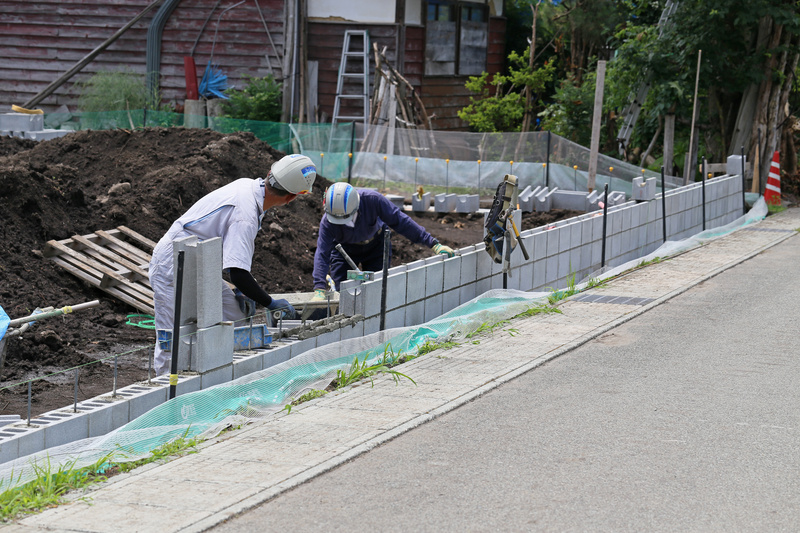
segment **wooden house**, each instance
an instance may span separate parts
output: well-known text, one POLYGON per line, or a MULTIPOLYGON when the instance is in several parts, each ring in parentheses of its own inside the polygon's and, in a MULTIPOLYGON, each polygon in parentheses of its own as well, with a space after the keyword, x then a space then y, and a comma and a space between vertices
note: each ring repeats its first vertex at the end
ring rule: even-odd
MULTIPOLYGON (((386 48, 386 56, 396 69, 419 91, 436 129, 465 129, 465 124, 457 118, 457 111, 469 102, 464 83, 469 75, 502 70, 505 44, 502 0, 477 0, 470 2, 443 0, 152 0, 4 0, 0 28, 0 112, 10 111, 10 104, 23 105, 96 49, 104 47, 87 65, 37 105, 48 113, 66 105, 71 112, 77 110, 80 83, 99 71, 127 70, 146 76, 152 89, 158 89, 162 101, 180 105, 186 98, 186 64, 195 63, 199 78, 209 63, 216 65, 234 86, 242 87, 247 77, 272 75, 284 85, 284 121, 332 119, 345 31, 366 30, 370 41, 386 48), (151 5, 149 12, 109 44, 111 37, 151 5)), ((374 77, 374 62, 370 59, 370 84, 374 77)))

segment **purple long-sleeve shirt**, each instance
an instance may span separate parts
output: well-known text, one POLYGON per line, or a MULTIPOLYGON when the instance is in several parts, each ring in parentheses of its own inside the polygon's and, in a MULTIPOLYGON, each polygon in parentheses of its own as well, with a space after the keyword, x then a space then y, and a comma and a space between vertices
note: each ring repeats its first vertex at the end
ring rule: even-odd
POLYGON ((331 224, 324 215, 320 223, 317 247, 314 260, 313 280, 315 289, 327 287, 326 276, 329 271, 331 253, 336 244, 347 244, 363 242, 372 239, 385 224, 414 243, 419 243, 431 247, 436 243, 435 239, 422 227, 405 214, 381 194, 372 190, 359 190, 360 199, 357 216, 353 227, 343 225, 331 224))

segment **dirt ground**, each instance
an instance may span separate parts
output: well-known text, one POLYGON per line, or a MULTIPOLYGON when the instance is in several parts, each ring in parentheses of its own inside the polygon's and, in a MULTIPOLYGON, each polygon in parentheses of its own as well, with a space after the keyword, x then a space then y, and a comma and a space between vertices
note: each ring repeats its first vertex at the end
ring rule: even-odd
MULTIPOLYGON (((26 316, 38 307, 71 305, 98 299, 101 306, 62 317, 42 320, 19 338, 10 338, 4 367, 0 371, 0 413, 27 416, 27 384, 20 384, 32 379, 32 415, 73 404, 75 373, 62 371, 80 365, 78 401, 111 391, 113 384, 113 360, 99 360, 119 353, 117 387, 146 379, 154 331, 126 325, 127 315, 138 311, 76 278, 39 254, 45 243, 124 225, 157 242, 174 220, 203 195, 239 177, 263 177, 275 160, 285 155, 248 133, 222 134, 207 129, 155 128, 143 130, 85 131, 42 143, 0 136, 0 305, 12 319, 26 316)), ((270 292, 310 291, 313 287, 311 276, 323 192, 329 181, 319 176, 313 192, 286 206, 268 211, 256 242, 253 275, 270 292)), ((412 217, 443 243, 455 248, 482 242, 482 215, 424 214, 412 217)), ((431 250, 399 238, 393 240, 394 265, 430 256, 431 250)), ((523 230, 577 215, 566 210, 524 215, 523 230)))

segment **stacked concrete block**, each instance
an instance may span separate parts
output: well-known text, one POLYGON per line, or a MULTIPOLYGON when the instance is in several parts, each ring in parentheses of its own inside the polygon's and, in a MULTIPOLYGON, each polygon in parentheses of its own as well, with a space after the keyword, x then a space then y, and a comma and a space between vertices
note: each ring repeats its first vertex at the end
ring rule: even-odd
POLYGON ((44 120, 44 116, 40 114, 6 113, 0 115, 0 136, 11 136, 30 139, 38 141, 48 140, 60 137, 70 133, 70 130, 45 129, 44 120))
POLYGON ((635 177, 632 182, 632 199, 639 202, 648 201, 655 199, 656 187, 656 178, 650 178, 646 179, 643 177, 635 177))
POLYGON ((385 194, 384 196, 393 204, 399 209, 403 210, 404 208, 405 200, 404 196, 397 195, 391 194, 385 194))
POLYGON ((551 190, 546 187, 542 187, 533 195, 534 201, 534 210, 537 212, 549 212, 552 208, 552 195, 558 188, 554 188, 551 190))
POLYGON ((479 195, 458 195, 455 210, 458 213, 474 213, 478 211, 480 207, 479 203, 480 199, 479 195))
POLYGON ((538 185, 535 190, 532 190, 531 186, 526 186, 523 190, 518 193, 518 204, 521 211, 529 213, 534 211, 534 196, 539 189, 538 185))
POLYGON ((421 196, 418 194, 412 194, 412 211, 417 212, 424 212, 429 210, 431 203, 431 193, 425 193, 421 196))
POLYGON ((437 213, 449 213, 454 211, 458 200, 456 194, 447 194, 443 193, 435 195, 434 200, 434 208, 437 213))

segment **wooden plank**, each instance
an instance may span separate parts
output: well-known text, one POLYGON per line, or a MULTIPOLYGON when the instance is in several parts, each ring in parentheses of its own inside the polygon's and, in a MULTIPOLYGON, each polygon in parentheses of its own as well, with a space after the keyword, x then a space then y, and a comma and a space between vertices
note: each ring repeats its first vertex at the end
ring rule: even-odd
POLYGON ((135 262, 141 264, 142 262, 149 263, 151 259, 151 255, 140 249, 114 236, 111 232, 107 232, 102 230, 99 230, 95 233, 104 240, 108 245, 112 244, 115 246, 108 246, 119 253, 123 250, 131 255, 128 257, 134 262, 134 257, 136 258, 135 262))
POLYGON ((151 250, 154 249, 157 243, 128 228, 125 226, 118 226, 117 228, 118 230, 132 239, 146 246, 151 250))
POLYGON ((105 289, 110 287, 113 282, 127 287, 136 293, 146 297, 152 297, 152 293, 149 295, 143 292, 143 286, 137 286, 124 277, 110 270, 93 259, 81 253, 61 244, 56 241, 48 241, 48 244, 62 252, 62 255, 69 257, 80 267, 86 267, 94 272, 94 276, 99 277, 99 287, 105 289))
POLYGON ((84 237, 78 236, 74 236, 73 239, 76 242, 81 244, 114 262, 129 270, 132 274, 142 278, 149 279, 148 272, 140 268, 139 265, 129 260, 125 257, 111 251, 110 250, 92 242, 84 237))

